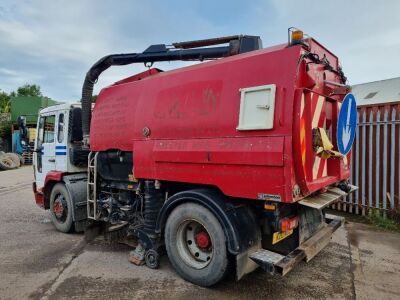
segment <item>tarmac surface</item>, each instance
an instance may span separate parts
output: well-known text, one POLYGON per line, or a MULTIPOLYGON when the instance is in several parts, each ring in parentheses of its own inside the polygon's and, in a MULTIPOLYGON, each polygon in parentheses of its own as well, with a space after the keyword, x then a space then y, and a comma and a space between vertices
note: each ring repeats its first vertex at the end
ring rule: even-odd
POLYGON ((27 166, 20 169, 0 172, 0 299, 141 299, 145 298, 156 299, 288 299, 400 299, 400 234, 381 231, 366 225, 355 223, 347 223, 336 231, 330 244, 309 263, 303 262, 285 277, 274 277, 258 270, 237 282, 232 278, 228 278, 213 288, 201 288, 183 280, 175 273, 166 256, 162 258, 160 270, 152 270, 144 266, 139 267, 128 263, 129 246, 117 244, 109 244, 98 238, 88 244, 84 242, 83 234, 64 234, 56 231, 50 221, 49 213, 36 206, 31 187, 33 176, 32 167, 27 166))

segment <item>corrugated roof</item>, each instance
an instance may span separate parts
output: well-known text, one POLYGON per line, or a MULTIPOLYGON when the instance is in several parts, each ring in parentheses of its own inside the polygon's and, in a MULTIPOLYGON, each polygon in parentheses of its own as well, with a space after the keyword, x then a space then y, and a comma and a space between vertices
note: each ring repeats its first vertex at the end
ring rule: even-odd
POLYGON ((352 93, 355 95, 358 105, 364 105, 384 103, 400 101, 400 77, 395 78, 354 85, 352 87, 352 93))

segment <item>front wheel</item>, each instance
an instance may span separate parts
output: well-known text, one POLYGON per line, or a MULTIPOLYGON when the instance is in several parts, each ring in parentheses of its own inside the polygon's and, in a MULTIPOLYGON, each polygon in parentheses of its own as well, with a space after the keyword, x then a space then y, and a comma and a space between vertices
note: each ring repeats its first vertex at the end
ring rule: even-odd
POLYGON ((227 256, 226 241, 223 229, 216 217, 207 209, 201 205, 190 203, 185 203, 174 209, 168 218, 165 229, 165 243, 168 256, 175 270, 185 279, 195 284, 202 286, 210 286, 215 284, 221 280, 227 273, 229 261, 227 256))
POLYGON ((53 188, 51 192, 50 199, 50 210, 52 222, 59 231, 66 233, 72 232, 74 228, 73 227, 72 209, 73 209, 72 205, 72 201, 66 188, 64 184, 58 182, 53 188))

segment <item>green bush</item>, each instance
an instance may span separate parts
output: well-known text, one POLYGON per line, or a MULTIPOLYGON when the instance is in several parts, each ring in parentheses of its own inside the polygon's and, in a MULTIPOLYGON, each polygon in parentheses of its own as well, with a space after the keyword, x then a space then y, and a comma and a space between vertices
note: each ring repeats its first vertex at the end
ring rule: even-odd
POLYGON ((400 225, 400 210, 396 209, 390 209, 388 213, 388 217, 393 220, 398 224, 400 225))
POLYGON ((387 215, 382 217, 382 213, 378 210, 371 210, 368 215, 367 218, 370 223, 374 225, 383 229, 396 231, 400 231, 400 215, 399 211, 393 210, 388 211, 387 215))
POLYGON ((12 123, 13 122, 9 121, 4 122, 4 121, 0 123, 0 137, 4 138, 3 139, 7 138, 11 136, 11 129, 12 123))

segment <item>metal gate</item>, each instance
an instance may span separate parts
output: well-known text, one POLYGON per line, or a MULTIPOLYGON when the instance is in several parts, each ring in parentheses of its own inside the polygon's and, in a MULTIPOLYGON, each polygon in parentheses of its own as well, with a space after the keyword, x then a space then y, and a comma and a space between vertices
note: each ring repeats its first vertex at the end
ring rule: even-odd
POLYGON ((360 188, 341 202, 335 204, 333 208, 345 211, 352 213, 365 215, 367 211, 372 209, 380 211, 385 215, 388 210, 400 209, 400 102, 394 103, 385 103, 358 107, 358 124, 356 136, 352 151, 351 176, 350 182, 360 188))

